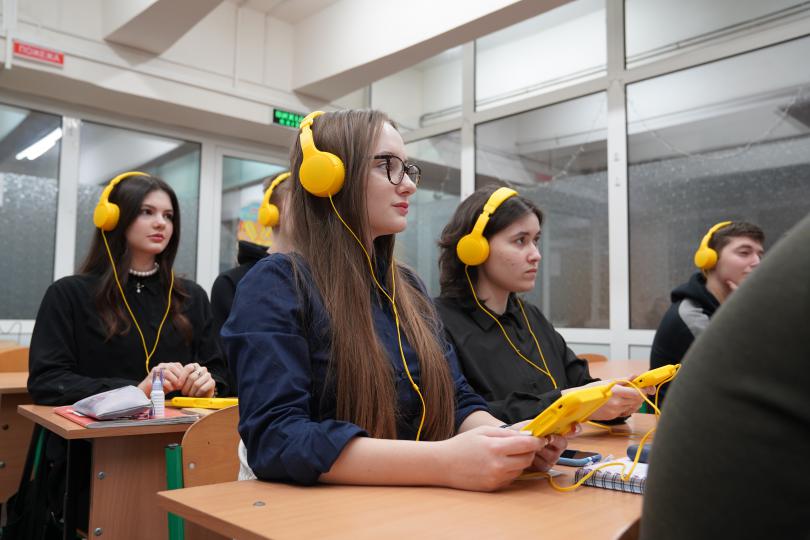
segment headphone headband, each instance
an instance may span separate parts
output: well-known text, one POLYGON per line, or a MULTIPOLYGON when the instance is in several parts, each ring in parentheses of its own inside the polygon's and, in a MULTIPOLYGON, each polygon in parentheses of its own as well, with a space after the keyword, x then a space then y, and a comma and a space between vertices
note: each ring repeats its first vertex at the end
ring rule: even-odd
POLYGON ((703 237, 700 243, 699 247, 694 256, 694 262, 697 267, 704 271, 710 270, 716 265, 719 254, 708 245, 715 233, 720 229, 732 224, 732 221, 722 221, 712 226, 703 237))
POLYGON ((461 261, 467 265, 474 266, 482 264, 488 258, 489 252, 489 245, 487 239, 483 236, 484 230, 490 218, 500 205, 510 198, 519 194, 513 189, 505 187, 500 187, 489 197, 475 223, 472 231, 460 239, 456 247, 457 255, 461 261))
POLYGON ((345 168, 343 162, 337 155, 320 150, 315 146, 312 128, 314 119, 326 113, 322 111, 314 111, 308 115, 301 121, 299 139, 303 155, 301 164, 298 173, 298 179, 306 191, 318 197, 330 197, 339 191, 343 184, 345 176, 345 168))
POLYGON ((278 175, 271 183, 264 194, 263 199, 258 211, 257 220, 261 225, 268 227, 275 227, 278 223, 280 215, 278 207, 270 202, 274 189, 283 181, 290 177, 291 172, 286 172, 278 175))
POLYGON ((109 202, 109 197, 115 186, 123 180, 135 176, 150 176, 149 174, 138 171, 130 171, 118 175, 111 180, 102 192, 94 211, 93 218, 94 225, 104 231, 111 231, 117 225, 120 212, 119 208, 116 204, 109 202))

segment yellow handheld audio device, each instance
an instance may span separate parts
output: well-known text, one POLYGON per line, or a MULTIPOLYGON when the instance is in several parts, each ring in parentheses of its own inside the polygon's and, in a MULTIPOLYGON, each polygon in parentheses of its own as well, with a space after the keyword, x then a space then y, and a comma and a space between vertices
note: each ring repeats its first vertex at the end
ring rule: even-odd
POLYGON ((222 409, 233 406, 238 405, 238 398, 206 398, 184 397, 175 397, 170 400, 169 405, 173 407, 190 408, 222 409))
POLYGON ((541 412, 538 416, 522 429, 522 431, 530 431, 536 438, 552 434, 558 434, 563 435, 569 432, 574 424, 584 422, 611 397, 613 383, 583 388, 564 394, 550 406, 541 412))
POLYGON ((633 384, 639 387, 643 387, 656 386, 673 378, 680 368, 680 364, 670 364, 646 372, 638 376, 632 380, 633 384))

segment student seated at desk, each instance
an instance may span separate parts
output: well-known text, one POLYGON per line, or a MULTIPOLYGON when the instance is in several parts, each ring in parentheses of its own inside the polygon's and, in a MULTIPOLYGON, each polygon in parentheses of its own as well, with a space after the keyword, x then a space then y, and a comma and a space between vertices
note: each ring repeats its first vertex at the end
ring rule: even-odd
POLYGON ((292 146, 291 211, 291 254, 273 254, 257 263, 239 285, 230 317, 221 331, 227 354, 238 359, 242 477, 312 484, 317 482, 388 485, 438 485, 474 490, 494 490, 511 482, 526 468, 547 470, 566 446, 564 437, 535 438, 507 428, 487 412, 485 402, 471 390, 458 369, 453 348, 442 339, 440 324, 420 279, 394 260, 395 234, 406 228, 409 200, 416 190, 421 170, 407 160, 403 140, 390 120, 381 111, 314 112, 302 121, 298 142, 292 146))
MULTIPOLYGON (((696 338, 707 328, 710 319, 716 311, 759 264, 764 252, 763 246, 765 239, 762 229, 752 223, 724 221, 711 227, 703 239, 694 257, 694 261, 699 270, 685 283, 675 288, 671 294, 672 303, 662 319, 654 337, 650 357, 650 369, 669 364, 679 364, 696 338)), ((663 404, 669 384, 661 386, 659 402, 663 404)))
MULTIPOLYGON (((492 413, 505 422, 512 423, 535 417, 568 390, 597 382, 590 375, 586 361, 578 358, 567 346, 563 338, 535 305, 523 301, 517 296, 534 288, 541 258, 539 247, 543 214, 532 202, 511 189, 491 186, 479 189, 461 203, 444 229, 439 242, 441 251, 439 260, 441 295, 436 300, 437 309, 450 339, 455 345, 462 371, 473 388, 486 399, 492 413)), ((618 385, 613 388, 613 397, 592 415, 591 420, 610 421, 626 417, 638 410, 643 399, 635 389, 618 385)))
POLYGON ((755 273, 733 294, 690 350, 667 399, 667 408, 656 434, 643 505, 639 538, 660 540, 718 538, 741 539, 810 539, 810 491, 807 487, 806 461, 810 453, 810 371, 805 364, 810 350, 810 284, 810 214, 777 243, 755 273))
MULTIPOLYGON (((171 187, 160 179, 141 173, 126 173, 113 179, 102 194, 94 215, 97 231, 79 274, 58 280, 48 288, 41 303, 30 344, 28 389, 35 403, 46 405, 66 405, 97 393, 128 385, 136 385, 149 397, 153 374, 163 369, 165 392, 201 397, 227 392, 227 372, 213 333, 210 306, 205 292, 196 283, 174 276, 172 268, 180 238, 180 210, 176 196, 171 187)), ((54 472, 65 464, 65 443, 59 437, 49 437, 46 454, 54 472)), ((64 476, 54 473, 48 483, 64 482, 64 476)))
MULTIPOLYGON (((257 221, 260 225, 272 228, 272 242, 270 246, 257 244, 246 240, 239 240, 238 245, 237 266, 221 273, 214 281, 211 293, 211 304, 213 316, 213 330, 216 336, 219 336, 222 326, 229 316, 237 286, 246 273, 259 261, 271 253, 284 253, 289 251, 286 238, 289 219, 284 214, 287 208, 286 201, 290 183, 286 181, 290 175, 288 171, 267 178, 263 181, 263 201, 258 212, 257 221)), ((229 385, 232 395, 237 395, 236 366, 235 360, 226 358, 230 375, 229 385)))

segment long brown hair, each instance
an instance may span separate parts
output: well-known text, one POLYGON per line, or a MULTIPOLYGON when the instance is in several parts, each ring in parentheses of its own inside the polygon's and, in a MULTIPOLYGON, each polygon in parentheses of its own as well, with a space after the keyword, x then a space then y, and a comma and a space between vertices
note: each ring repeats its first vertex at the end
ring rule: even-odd
MULTIPOLYGON (((304 190, 297 177, 303 154, 297 140, 292 146, 290 159, 292 172, 289 197, 292 243, 307 262, 330 319, 331 327, 331 353, 330 376, 335 384, 338 419, 356 423, 377 438, 396 438, 396 397, 392 367, 375 331, 372 314, 372 292, 376 292, 365 255, 334 213, 328 198, 315 197, 304 190)), ((420 386, 426 402, 426 416, 423 438, 429 440, 446 439, 454 434, 455 404, 454 385, 441 343, 438 318, 430 299, 420 291, 400 265, 393 267, 396 281, 396 300, 402 330, 418 357, 421 377, 420 386)), ((351 110, 324 114, 316 119, 313 128, 314 141, 318 149, 335 154, 342 159, 346 170, 344 186, 332 199, 344 220, 361 239, 370 238, 367 210, 366 186, 370 171, 371 155, 384 123, 394 124, 383 112, 367 110, 351 110)), ((376 268, 386 268, 378 278, 390 292, 395 239, 393 234, 376 238, 373 243, 373 257, 376 268)))
MULTIPOLYGON (((118 205, 120 212, 117 226, 106 234, 121 285, 125 289, 128 281, 131 258, 126 238, 126 231, 139 214, 144 198, 153 191, 163 191, 169 196, 173 209, 173 233, 165 249, 154 258, 159 264, 159 279, 164 288, 168 291, 173 263, 175 259, 180 239, 180 209, 176 195, 172 188, 161 179, 150 176, 132 176, 121 181, 110 193, 109 201, 118 205)), ((125 311, 104 244, 100 229, 96 229, 90 248, 80 268, 79 273, 96 275, 100 278, 95 300, 97 310, 106 330, 106 339, 129 332, 132 325, 130 317, 125 311)), ((174 282, 170 319, 187 343, 191 343, 192 329, 189 319, 182 313, 184 301, 189 297, 178 280, 174 282)))
MULTIPOLYGON (((501 186, 497 185, 489 185, 478 189, 460 204, 443 230, 438 242, 440 250, 439 260, 440 278, 440 296, 448 298, 462 298, 471 297, 471 292, 465 276, 465 266, 456 253, 456 245, 461 238, 471 232, 484 206, 492 194, 501 186)), ((529 198, 518 195, 509 198, 500 205, 492 215, 482 235, 488 239, 527 214, 532 213, 537 217, 539 224, 543 225, 543 213, 529 198)), ((469 266, 470 279, 476 284, 478 276, 478 266, 469 266)))

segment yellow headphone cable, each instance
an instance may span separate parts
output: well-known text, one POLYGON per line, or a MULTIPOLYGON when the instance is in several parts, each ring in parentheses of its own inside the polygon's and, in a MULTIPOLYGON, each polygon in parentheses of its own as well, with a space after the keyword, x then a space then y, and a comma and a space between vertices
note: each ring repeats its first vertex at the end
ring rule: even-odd
POLYGON ((118 276, 116 266, 107 241, 105 231, 100 229, 107 253, 110 260, 115 281, 128 312, 133 321, 141 340, 146 359, 145 366, 146 374, 149 375, 149 362, 154 353, 159 342, 161 332, 170 310, 171 306, 171 299, 174 281, 174 273, 172 270, 171 275, 167 305, 165 312, 158 328, 154 344, 151 351, 148 350, 144 335, 136 318, 128 302, 118 276))

